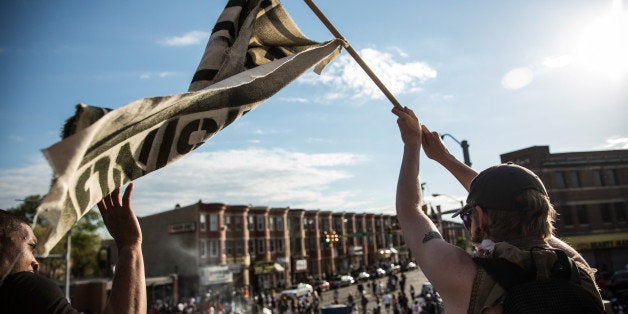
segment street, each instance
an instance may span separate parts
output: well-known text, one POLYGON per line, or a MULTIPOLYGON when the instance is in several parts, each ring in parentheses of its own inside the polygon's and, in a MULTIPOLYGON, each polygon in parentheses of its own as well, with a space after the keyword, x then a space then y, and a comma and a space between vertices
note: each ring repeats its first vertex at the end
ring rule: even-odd
MULTIPOLYGON (((407 272, 399 272, 396 274, 399 279, 403 273, 406 277, 405 290, 406 297, 410 298, 410 286, 413 286, 415 290, 415 295, 420 294, 422 284, 428 280, 418 268, 407 272)), ((367 313, 373 313, 372 311, 377 307, 375 295, 374 297, 372 287, 368 283, 377 285, 381 282, 383 284, 385 293, 385 288, 388 281, 388 276, 384 276, 376 279, 361 282, 364 287, 365 294, 368 299, 367 309, 367 313)), ((340 304, 346 304, 350 293, 354 297, 354 302, 360 309, 359 313, 363 313, 361 307, 361 299, 360 294, 357 288, 359 282, 347 287, 338 288, 338 300, 340 304)), ((322 299, 320 307, 322 309, 329 305, 333 304, 334 300, 333 295, 335 290, 331 289, 322 293, 322 299)), ((381 312, 386 314, 386 309, 384 308, 383 301, 381 301, 381 312)), ((400 295, 400 290, 398 289, 391 294, 400 295)), ((389 313, 392 313, 392 309, 390 309, 389 313)), ((411 306, 411 301, 409 301, 409 305, 411 306)))

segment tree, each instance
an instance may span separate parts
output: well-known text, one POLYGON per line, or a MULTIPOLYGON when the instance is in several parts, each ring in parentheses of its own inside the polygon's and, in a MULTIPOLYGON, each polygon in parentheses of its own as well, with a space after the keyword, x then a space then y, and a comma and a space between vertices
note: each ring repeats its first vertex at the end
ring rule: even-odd
POLYGON ((456 245, 464 250, 468 249, 467 248, 467 239, 464 237, 458 237, 456 240, 456 245))
MULTIPOLYGON (((102 276, 103 274, 98 262, 98 256, 101 240, 98 234, 98 229, 105 226, 99 213, 91 209, 87 214, 82 217, 71 229, 71 273, 74 278, 102 276)), ((57 280, 63 280, 65 273, 65 261, 59 255, 65 256, 66 248, 66 238, 64 237, 50 252, 51 258, 44 258, 39 260, 40 264, 40 271, 51 278, 57 280)), ((21 217, 31 225, 35 216, 37 207, 40 203, 42 198, 40 195, 30 195, 25 198, 20 205, 6 210, 20 217, 21 217)), ((33 231, 37 237, 41 237, 43 230, 49 223, 45 221, 40 221, 33 231)))

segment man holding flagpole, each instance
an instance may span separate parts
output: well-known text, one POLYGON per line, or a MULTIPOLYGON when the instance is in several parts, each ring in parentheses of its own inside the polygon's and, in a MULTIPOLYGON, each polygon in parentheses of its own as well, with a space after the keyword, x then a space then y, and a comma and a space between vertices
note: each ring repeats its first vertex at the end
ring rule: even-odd
POLYGON ((430 132, 418 119, 411 109, 395 107, 392 111, 398 117, 397 121, 404 145, 402 162, 397 186, 396 207, 399 222, 407 244, 425 275, 442 297, 448 313, 500 313, 514 310, 524 313, 597 313, 603 311, 602 300, 593 276, 595 272, 575 250, 554 236, 554 221, 556 214, 543 183, 532 171, 514 164, 504 164, 491 167, 478 174, 451 155, 444 146, 437 132, 430 132), (460 215, 466 227, 471 233, 471 240, 477 251, 477 256, 472 256, 462 249, 445 241, 432 221, 420 210, 422 201, 419 174, 419 157, 422 148, 426 155, 448 169, 469 192, 466 206, 457 211, 454 216, 460 215), (508 298, 514 291, 518 291, 517 297, 508 298), (528 285, 539 282, 532 288, 528 285))

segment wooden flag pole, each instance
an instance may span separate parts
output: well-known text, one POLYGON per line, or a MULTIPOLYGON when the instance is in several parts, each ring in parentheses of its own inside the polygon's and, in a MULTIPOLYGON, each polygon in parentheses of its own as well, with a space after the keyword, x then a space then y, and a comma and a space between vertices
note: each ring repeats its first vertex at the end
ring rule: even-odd
POLYGON ((395 107, 402 108, 402 106, 373 72, 346 40, 332 24, 314 3, 310 0, 304 0, 306 3, 312 10, 315 14, 330 31, 335 37, 344 40, 346 44, 345 48, 354 59, 362 68, 366 73, 386 96, 392 103, 395 107))

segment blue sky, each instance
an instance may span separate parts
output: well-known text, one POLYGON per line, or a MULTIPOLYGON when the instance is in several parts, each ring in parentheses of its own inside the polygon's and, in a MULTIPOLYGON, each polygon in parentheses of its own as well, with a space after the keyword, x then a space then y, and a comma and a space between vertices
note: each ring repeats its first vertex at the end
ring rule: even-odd
MULTIPOLYGON (((317 0, 317 4, 403 105, 413 108, 421 120, 432 129, 469 142, 472 165, 478 171, 499 162, 499 154, 537 145, 549 145, 552 152, 628 149, 628 21, 626 1, 559 0, 555 1, 407 1, 391 2, 355 0, 317 0)), ((95 1, 2 1, 0 11, 0 209, 16 206, 25 195, 47 193, 52 171, 39 150, 58 142, 60 129, 78 103, 115 108, 140 98, 185 92, 204 49, 210 30, 227 1, 95 1)), ((178 162, 136 181, 135 210, 140 216, 199 201, 354 212, 394 213, 394 198, 402 147, 391 104, 344 52, 320 77, 308 73, 178 162)), ((467 195, 454 179, 434 162, 422 157, 422 175, 428 194, 439 193, 462 199, 467 195)), ((302 1, 284 0, 283 5, 306 36, 321 42, 333 37, 302 1)), ((458 203, 448 197, 428 198, 429 203, 450 208, 458 203)), ((448 137, 444 141, 453 153, 462 158, 461 147, 448 137)))

